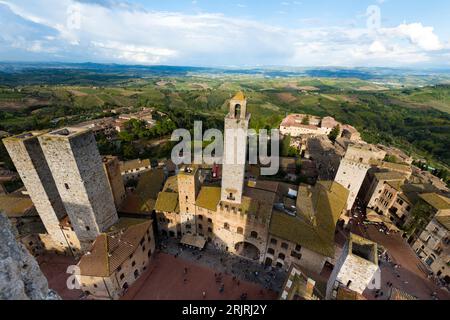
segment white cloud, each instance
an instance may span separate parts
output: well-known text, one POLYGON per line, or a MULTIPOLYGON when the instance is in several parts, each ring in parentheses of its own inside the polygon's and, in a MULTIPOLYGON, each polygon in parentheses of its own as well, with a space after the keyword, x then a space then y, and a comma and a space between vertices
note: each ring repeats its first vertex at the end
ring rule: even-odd
POLYGON ((369 51, 372 53, 377 54, 381 54, 386 53, 387 50, 385 46, 381 41, 375 40, 371 45, 369 48, 369 51))
POLYGON ((422 49, 427 51, 431 51, 443 49, 443 45, 440 41, 437 35, 435 35, 433 27, 426 27, 419 23, 412 23, 410 24, 402 24, 395 28, 390 31, 394 32, 407 37, 412 43, 416 45, 422 49))
POLYGON ((105 54, 117 59, 122 60, 129 62, 145 64, 153 64, 160 63, 165 58, 172 57, 176 55, 176 51, 168 49, 163 48, 159 48, 144 46, 137 46, 118 42, 110 41, 106 43, 92 41, 92 46, 105 50, 105 54))
MULTIPOLYGON (((17 16, 55 31, 40 38, 29 39, 29 35, 23 34, 23 43, 29 42, 29 47, 36 52, 48 53, 48 59, 57 54, 69 60, 75 56, 83 60, 147 64, 234 65, 340 65, 344 66, 367 65, 402 65, 431 62, 446 63, 449 46, 440 41, 433 28, 419 23, 404 24, 391 28, 382 28, 375 34, 364 28, 347 27, 295 28, 279 27, 252 20, 229 17, 221 14, 203 13, 189 15, 180 13, 149 11, 111 1, 101 5, 91 2, 76 2, 72 0, 41 0, 37 5, 35 1, 17 0, 11 1, 0 0, 0 4, 6 4, 17 16), (69 8, 75 6, 79 11, 80 17, 79 26, 71 24, 69 8)), ((12 38, 4 37, 12 48, 12 38)))

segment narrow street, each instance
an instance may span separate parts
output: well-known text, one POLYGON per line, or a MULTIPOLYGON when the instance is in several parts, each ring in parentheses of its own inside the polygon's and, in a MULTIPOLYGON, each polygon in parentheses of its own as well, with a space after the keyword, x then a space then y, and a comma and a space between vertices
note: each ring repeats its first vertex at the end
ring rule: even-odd
MULTIPOLYGON (((365 295, 372 299, 387 299, 391 289, 387 286, 387 282, 393 283, 393 286, 422 300, 432 300, 435 292, 437 299, 445 300, 450 299, 450 293, 445 289, 440 288, 433 280, 427 277, 426 268, 406 241, 399 233, 387 233, 383 228, 373 225, 364 225, 366 213, 358 199, 352 213, 353 216, 350 222, 349 227, 352 233, 357 234, 375 242, 384 248, 387 252, 389 257, 389 262, 379 258, 382 280, 382 288, 379 293, 373 292, 366 290, 365 295)), ((348 231, 340 231, 344 234, 348 234, 348 231)))

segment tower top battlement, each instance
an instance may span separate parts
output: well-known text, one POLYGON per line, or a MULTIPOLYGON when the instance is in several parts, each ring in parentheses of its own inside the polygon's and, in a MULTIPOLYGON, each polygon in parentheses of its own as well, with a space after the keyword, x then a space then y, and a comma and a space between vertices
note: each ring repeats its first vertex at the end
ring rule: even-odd
POLYGON ((48 139, 69 139, 79 135, 83 135, 84 134, 89 133, 92 131, 90 129, 82 128, 69 127, 65 127, 65 128, 58 129, 47 133, 43 135, 43 138, 47 140, 48 139))

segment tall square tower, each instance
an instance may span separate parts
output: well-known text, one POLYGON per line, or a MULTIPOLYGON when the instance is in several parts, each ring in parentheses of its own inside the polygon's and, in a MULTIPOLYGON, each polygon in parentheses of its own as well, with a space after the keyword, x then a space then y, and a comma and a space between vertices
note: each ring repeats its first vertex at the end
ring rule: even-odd
POLYGON ((348 146, 346 153, 340 164, 338 171, 334 180, 339 183, 349 190, 350 194, 347 203, 347 210, 351 210, 354 204, 362 185, 368 171, 372 166, 380 162, 384 159, 386 152, 383 151, 372 145, 366 144, 354 144, 348 146))
POLYGON ((57 188, 70 219, 75 232, 82 243, 86 243, 95 240, 100 233, 105 231, 117 221, 118 217, 113 197, 93 133, 89 129, 75 128, 64 128, 39 136, 40 143, 57 188))
POLYGON ((105 156, 102 158, 103 162, 103 166, 108 179, 109 185, 112 192, 116 208, 117 208, 118 210, 126 196, 125 187, 124 188, 123 178, 121 174, 120 166, 118 158, 114 156, 105 156))
POLYGON ((354 234, 351 234, 332 272, 327 284, 326 299, 331 300, 336 299, 336 295, 340 286, 351 290, 362 295, 366 288, 372 285, 374 287, 379 286, 380 275, 380 271, 378 263, 378 250, 377 244, 367 239, 361 237, 354 234))
POLYGON ((245 172, 245 168, 247 152, 247 140, 250 117, 246 109, 247 105, 247 101, 243 93, 239 92, 230 100, 229 112, 225 119, 225 131, 224 135, 225 139, 224 144, 223 167, 221 195, 221 200, 230 203, 240 204, 242 200, 245 172))
POLYGON ((45 132, 30 132, 7 138, 3 140, 5 146, 16 168, 45 227, 52 240, 57 244, 65 247, 68 245, 58 222, 67 215, 67 213, 57 189, 55 182, 40 145, 37 138, 45 132))
POLYGON ((177 177, 178 182, 179 198, 180 216, 181 230, 182 234, 197 234, 196 223, 196 199, 200 189, 199 179, 199 175, 200 171, 196 167, 192 166, 187 166, 181 169, 177 177))

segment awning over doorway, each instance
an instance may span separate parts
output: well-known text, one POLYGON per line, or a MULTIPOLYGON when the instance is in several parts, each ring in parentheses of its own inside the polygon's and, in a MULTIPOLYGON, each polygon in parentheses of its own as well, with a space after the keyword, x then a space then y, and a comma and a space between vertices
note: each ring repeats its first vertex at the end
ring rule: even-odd
POLYGON ((189 234, 187 234, 183 236, 180 242, 182 245, 186 245, 192 247, 197 248, 201 250, 205 248, 206 242, 205 238, 202 236, 195 235, 189 234))

